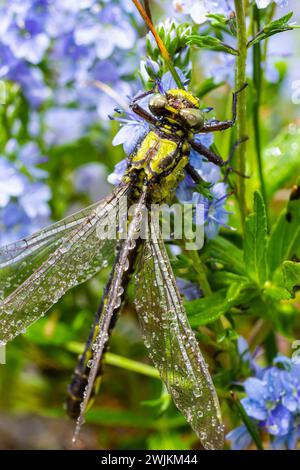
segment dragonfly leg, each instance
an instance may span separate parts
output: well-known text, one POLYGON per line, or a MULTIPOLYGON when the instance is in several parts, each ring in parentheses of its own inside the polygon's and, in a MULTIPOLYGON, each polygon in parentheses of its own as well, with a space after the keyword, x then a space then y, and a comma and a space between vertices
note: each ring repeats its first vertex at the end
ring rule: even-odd
POLYGON ((203 180, 202 178, 194 167, 189 163, 188 163, 185 168, 185 170, 187 173, 193 180, 196 183, 202 182, 203 180))
POLYGON ((144 98, 145 97, 155 93, 156 85, 155 83, 155 86, 149 90, 143 93, 142 93, 134 98, 133 97, 132 103, 134 103, 144 98))
POLYGON ((191 147, 195 150, 200 154, 204 156, 207 160, 221 167, 226 166, 227 162, 223 160, 220 156, 199 142, 191 141, 190 140, 191 147))
MULTIPOLYGON (((209 161, 221 167, 225 168, 225 179, 227 179, 229 173, 235 173, 244 178, 248 178, 248 176, 242 174, 229 165, 237 147, 242 143, 246 141, 250 137, 245 136, 234 144, 230 152, 229 156, 227 160, 223 160, 220 156, 199 142, 191 141, 190 143, 193 149, 202 155, 209 161)), ((195 173, 197 171, 194 169, 195 173)))
POLYGON ((241 173, 237 170, 230 166, 229 165, 233 157, 235 151, 238 146, 244 142, 246 142, 249 138, 250 137, 246 136, 235 142, 231 149, 229 156, 225 163, 226 163, 227 167, 225 171, 225 175, 224 180, 225 182, 227 180, 230 173, 235 173, 239 176, 244 178, 248 178, 250 177, 246 175, 241 173))
POLYGON ((130 109, 136 114, 149 123, 155 126, 159 125, 160 123, 160 121, 148 112, 137 103, 134 101, 132 101, 129 106, 130 106, 130 109))
POLYGON ((229 128, 233 127, 236 121, 238 96, 248 85, 246 82, 240 89, 233 93, 232 104, 232 117, 230 120, 222 121, 215 121, 208 123, 206 123, 201 131, 202 132, 212 132, 225 130, 229 128))

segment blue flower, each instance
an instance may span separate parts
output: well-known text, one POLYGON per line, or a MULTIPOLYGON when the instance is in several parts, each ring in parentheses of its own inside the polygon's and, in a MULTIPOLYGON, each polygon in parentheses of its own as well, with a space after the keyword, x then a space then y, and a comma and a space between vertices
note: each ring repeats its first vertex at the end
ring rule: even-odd
POLYGON ((257 349, 252 356, 250 352, 249 346, 247 342, 243 336, 239 336, 237 342, 237 349, 242 362, 246 364, 249 368, 255 375, 257 378, 261 378, 263 373, 263 368, 259 366, 255 359, 261 350, 257 349))
MULTIPOLYGON (((14 163, 10 162, 4 157, 0 156, 0 161, 0 228, 1 226, 0 244, 6 244, 28 235, 39 229, 41 226, 45 225, 49 222, 50 208, 48 203, 51 196, 51 192, 47 185, 38 181, 30 181, 28 177, 19 170, 18 166, 19 162, 18 160, 14 163)), ((17 151, 18 158, 18 146, 13 150, 17 151)), ((31 161, 29 166, 34 165, 31 161)), ((10 142, 12 148, 14 144, 10 142)), ((34 174, 36 169, 33 169, 34 174)))
POLYGON ((177 277, 176 279, 176 283, 180 293, 181 294, 188 300, 194 300, 199 298, 202 296, 202 292, 198 285, 198 284, 192 282, 182 278, 177 277))
POLYGON ((114 138, 111 144, 116 145, 122 144, 125 152, 128 156, 132 153, 138 144, 146 135, 149 131, 149 126, 147 122, 133 113, 127 111, 126 118, 116 118, 124 124, 120 129, 114 138))
POLYGON ((87 193, 92 201, 98 201, 107 194, 109 190, 109 186, 106 182, 106 169, 104 165, 96 162, 91 162, 86 164, 82 165, 75 170, 74 175, 74 185, 77 192, 82 193, 87 193))
POLYGON ((227 195, 227 187, 225 183, 220 182, 212 186, 210 190, 213 197, 212 199, 208 199, 201 194, 194 191, 192 198, 192 202, 196 205, 196 210, 204 211, 205 233, 208 239, 212 239, 215 238, 221 226, 231 229, 231 227, 227 225, 229 213, 225 208, 225 206, 227 195))
POLYGON ((136 40, 136 32, 132 25, 128 22, 121 9, 118 5, 111 3, 103 7, 99 12, 100 13, 94 15, 87 11, 77 26, 75 30, 74 36, 76 44, 81 46, 94 45, 97 57, 102 60, 111 56, 116 48, 126 49, 130 49, 133 47, 136 40))
POLYGON ((125 158, 115 165, 114 171, 108 176, 107 181, 112 184, 114 185, 118 185, 121 181, 127 168, 128 163, 127 158, 125 158))
MULTIPOLYGON (((258 8, 262 9, 265 8, 271 4, 273 0, 256 0, 256 5, 257 3, 258 8)), ((274 1, 278 6, 282 7, 287 6, 288 2, 287 0, 274 0, 274 1)))
POLYGON ((228 15, 234 9, 234 5, 233 0, 214 0, 213 2, 210 0, 202 0, 196 2, 192 0, 174 0, 173 3, 176 12, 180 14, 190 15, 192 19, 195 23, 199 24, 203 23, 208 20, 207 15, 213 13, 228 15))
MULTIPOLYGON (((176 83, 174 78, 170 71, 169 71, 164 74, 160 80, 158 80, 158 88, 161 94, 165 93, 169 90, 173 89, 177 89, 178 87, 177 83, 176 83)), ((176 66, 176 70, 178 74, 180 79, 186 89, 188 82, 189 82, 182 71, 177 67, 176 66)))
POLYGON ((45 114, 45 125, 46 129, 45 136, 45 141, 49 146, 54 145, 59 146, 79 139, 84 133, 90 121, 90 115, 85 110, 60 107, 61 108, 50 108, 45 114))
POLYGON ((33 177, 38 179, 42 179, 48 176, 48 172, 42 169, 37 167, 36 165, 41 164, 47 161, 47 157, 42 156, 38 145, 34 142, 29 142, 21 146, 15 139, 11 139, 6 146, 6 154, 12 156, 17 159, 17 163, 18 167, 24 166, 27 172, 33 177))
POLYGON ((51 192, 48 186, 40 182, 35 182, 27 185, 26 192, 20 196, 19 201, 20 205, 31 220, 36 220, 38 219, 43 220, 47 220, 50 215, 50 209, 48 203, 51 197, 51 192))
POLYGON ((252 443, 252 439, 245 425, 242 425, 234 429, 226 435, 226 439, 230 441, 231 443, 231 449, 234 450, 240 450, 247 449, 250 445, 252 443))
MULTIPOLYGON (((244 384, 246 395, 241 402, 249 417, 253 419, 258 425, 271 435, 271 448, 286 448, 291 449, 296 447, 297 442, 300 437, 300 365, 283 356, 278 356, 274 362, 275 365, 259 371, 260 378, 254 377, 247 378, 244 384)), ((227 436, 236 446, 236 442, 232 437, 236 437, 234 431, 227 436)))
POLYGON ((0 207, 5 207, 8 203, 12 197, 17 197, 23 194, 25 190, 26 184, 26 179, 24 175, 19 172, 13 164, 7 161, 4 157, 0 156, 0 185, 1 189, 0 194, 0 207))

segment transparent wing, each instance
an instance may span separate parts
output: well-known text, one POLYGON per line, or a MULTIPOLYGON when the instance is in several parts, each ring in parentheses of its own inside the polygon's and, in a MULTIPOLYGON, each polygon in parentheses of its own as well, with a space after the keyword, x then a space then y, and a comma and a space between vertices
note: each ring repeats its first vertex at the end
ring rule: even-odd
POLYGON ((102 202, 98 202, 84 209, 65 218, 60 221, 42 229, 29 237, 3 247, 0 247, 0 269, 10 264, 17 262, 20 258, 24 258, 31 254, 45 244, 51 243, 51 241, 59 236, 63 236, 64 233, 71 230, 82 223, 83 219, 90 215, 102 202))
POLYGON ((84 415, 89 403, 94 390, 95 384, 105 347, 109 337, 109 331, 114 312, 120 307, 124 290, 124 280, 127 275, 127 272, 134 263, 138 244, 137 240, 143 220, 144 204, 147 191, 146 185, 142 190, 138 202, 135 206, 129 226, 126 239, 121 241, 118 252, 105 295, 102 311, 97 326, 97 336, 92 346, 93 354, 90 367, 90 372, 88 376, 88 382, 83 395, 83 400, 80 405, 80 414, 78 418, 73 439, 75 443, 84 420, 84 415))
POLYGON ((100 209, 102 205, 109 203, 109 197, 107 200, 99 202, 72 215, 52 225, 47 227, 27 238, 0 248, 0 301, 16 289, 24 280, 30 276, 33 272, 57 248, 64 238, 68 237, 72 231, 81 225, 85 219, 91 215, 96 209, 100 209))
MULTIPOLYGON (((52 248, 47 248, 46 244, 40 243, 38 249, 34 249, 32 255, 35 261, 31 261, 31 252, 21 259, 15 257, 15 263, 9 265, 8 269, 14 268, 13 279, 19 275, 18 267, 27 271, 27 265, 35 269, 14 291, 4 298, 0 304, 0 342, 5 343, 28 328, 32 323, 45 314, 47 310, 61 298, 67 290, 76 285, 85 281, 95 274, 103 267, 107 266, 114 258, 117 241, 116 237, 103 235, 103 227, 111 225, 111 218, 116 210, 122 212, 127 210, 126 196, 129 190, 129 185, 121 185, 106 199, 98 204, 89 214, 82 218, 80 224, 75 224, 71 230, 65 230, 64 235, 52 239, 52 248), (19 263, 25 263, 23 269, 19 263)), ((6 278, 6 268, 0 271, 0 279, 6 278)), ((24 272, 20 271, 20 275, 24 276, 24 272)))
POLYGON ((150 239, 144 242, 136 278, 136 306, 139 316, 145 344, 154 363, 173 398, 175 404, 191 425, 199 437, 203 446, 207 449, 222 449, 224 444, 223 429, 218 400, 213 383, 193 332, 189 324, 180 296, 164 245, 163 240, 155 240, 155 234, 150 230, 151 235, 150 239))

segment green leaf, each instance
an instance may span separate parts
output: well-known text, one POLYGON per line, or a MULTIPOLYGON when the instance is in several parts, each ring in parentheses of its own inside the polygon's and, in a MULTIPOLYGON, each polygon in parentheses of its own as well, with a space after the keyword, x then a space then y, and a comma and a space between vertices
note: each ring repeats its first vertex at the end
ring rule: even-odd
POLYGON ((232 18, 228 19, 228 17, 224 15, 220 14, 210 14, 206 15, 210 20, 210 26, 218 31, 224 32, 231 35, 236 36, 236 22, 235 18, 232 18))
POLYGON ((214 14, 210 13, 212 14, 205 15, 212 20, 211 23, 212 27, 213 26, 216 24, 220 24, 225 25, 228 23, 228 17, 222 14, 214 14))
POLYGON ((267 224, 265 207, 263 199, 259 192, 254 192, 254 212, 246 220, 245 228, 244 251, 244 259, 247 272, 250 278, 259 285, 263 285, 267 278, 267 262, 266 258, 267 238, 267 224))
POLYGON ((245 274, 245 266, 243 260, 243 255, 242 251, 235 245, 223 237, 219 236, 213 240, 209 241, 206 245, 203 251, 204 256, 209 260, 220 263, 229 270, 235 272, 239 274, 245 274))
POLYGON ((250 280, 247 276, 241 276, 241 275, 224 270, 220 270, 213 274, 213 277, 212 277, 214 285, 216 284, 223 287, 225 286, 229 286, 234 283, 238 282, 239 283, 244 283, 250 280))
POLYGON ((186 311, 188 315, 191 326, 195 328, 206 325, 215 321, 222 315, 226 313, 233 307, 250 301, 253 296, 257 295, 257 290, 253 290, 252 285, 248 282, 243 283, 239 282, 235 282, 230 285, 229 290, 221 289, 206 297, 190 301, 184 303, 186 311))
POLYGON ((215 83, 213 76, 202 81, 201 82, 199 86, 197 88, 197 92, 196 94, 198 98, 202 98, 203 97, 211 91, 212 91, 218 88, 224 84, 224 82, 215 83))
POLYGON ((249 41, 247 45, 248 48, 261 41, 262 41, 271 36, 279 33, 294 29, 298 25, 289 24, 288 22, 291 18, 293 16, 293 12, 291 12, 279 19, 271 22, 265 26, 262 30, 258 32, 256 36, 249 41))
POLYGON ((238 51, 232 47, 224 43, 220 40, 216 38, 211 36, 201 35, 194 35, 196 34, 192 35, 186 36, 186 40, 187 44, 192 45, 194 45, 201 48, 208 49, 220 52, 224 52, 235 56, 239 55, 238 51))
POLYGON ((263 161, 265 174, 269 176, 266 180, 266 187, 268 199, 272 197, 276 191, 285 186, 295 182, 299 174, 299 159, 300 137, 296 127, 290 126, 282 130, 279 134, 265 149, 263 153, 263 161))
POLYGON ((225 313, 228 307, 227 302, 225 302, 226 292, 227 290, 223 289, 214 293, 213 293, 207 297, 189 301, 184 302, 185 307, 191 326, 194 327, 202 326, 212 322, 216 320, 225 313))
POLYGON ((156 417, 149 417, 146 413, 142 414, 134 413, 130 411, 118 409, 114 409, 102 406, 101 408, 93 408, 88 411, 86 415, 86 422, 100 424, 105 426, 128 427, 143 429, 157 429, 176 428, 184 426, 186 422, 183 416, 178 413, 176 416, 168 418, 169 417, 163 417, 159 419, 156 417))
POLYGON ((298 262, 286 261, 283 264, 282 269, 283 273, 284 283, 287 289, 292 293, 294 293, 295 289, 300 289, 300 263, 298 262))
POLYGON ((171 450, 192 450, 192 440, 189 444, 189 439, 182 439, 182 435, 178 433, 172 432, 163 429, 160 433, 154 434, 149 435, 148 439, 148 443, 147 450, 166 450, 170 451, 171 450))
POLYGON ((278 267, 286 260, 300 259, 300 186, 295 186, 291 194, 287 207, 280 216, 271 234, 270 239, 268 244, 267 255, 269 270, 272 275, 278 267))
POLYGON ((195 189, 195 191, 201 194, 208 199, 211 200, 213 199, 213 195, 210 189, 212 186, 212 184, 203 180, 199 175, 199 180, 196 184, 195 189))
POLYGON ((266 283, 265 290, 264 288, 263 295, 265 300, 269 300, 273 302, 278 302, 282 300, 289 300, 291 297, 291 295, 286 288, 283 287, 272 283, 266 283))

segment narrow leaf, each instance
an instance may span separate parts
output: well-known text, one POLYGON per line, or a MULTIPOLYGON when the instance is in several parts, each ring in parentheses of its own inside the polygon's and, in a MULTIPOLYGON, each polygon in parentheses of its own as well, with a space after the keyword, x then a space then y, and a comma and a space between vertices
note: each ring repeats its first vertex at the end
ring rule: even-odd
POLYGON ((245 274, 245 267, 243 259, 243 255, 242 251, 235 245, 223 237, 219 236, 213 240, 209 241, 206 245, 203 252, 204 256, 207 258, 224 265, 226 267, 231 271, 240 274, 245 274))
POLYGON ((254 212, 247 218, 245 226, 244 253, 244 258, 246 269, 250 278, 259 285, 263 285, 267 278, 267 262, 266 258, 267 238, 267 224, 265 207, 263 199, 259 192, 254 192, 254 212))
POLYGON ((248 416, 244 408, 236 395, 237 394, 232 393, 232 399, 235 406, 239 414, 255 444, 256 444, 257 449, 262 450, 264 450, 262 442, 260 436, 258 432, 257 427, 253 420, 248 416))
POLYGON ((263 152, 263 162, 265 174, 269 176, 266 181, 266 188, 268 199, 271 199, 275 192, 283 187, 296 182, 295 177, 298 177, 299 173, 299 157, 300 135, 291 126, 283 129, 268 145, 263 152))
POLYGON ((222 315, 228 312, 232 307, 247 303, 257 294, 257 290, 253 290, 252 286, 249 282, 241 283, 236 282, 231 285, 228 290, 224 289, 220 289, 219 291, 213 293, 207 297, 185 302, 185 308, 187 312, 191 326, 195 328, 206 325, 215 321, 222 315))
POLYGON ((272 275, 278 267, 286 260, 296 260, 300 259, 300 187, 295 185, 286 208, 280 216, 273 230, 268 244, 267 255, 269 270, 272 275))
POLYGON ((190 35, 186 37, 186 42, 190 45, 194 45, 201 48, 208 49, 220 52, 224 52, 233 55, 239 55, 239 52, 235 49, 227 44, 223 43, 222 41, 217 38, 211 36, 199 35, 190 35))
POLYGON ((279 33, 294 29, 298 25, 289 24, 288 22, 291 18, 293 16, 293 12, 291 12, 279 19, 271 22, 264 27, 257 35, 248 42, 247 46, 248 48, 261 41, 262 41, 271 36, 279 33))
POLYGON ((300 262, 285 261, 282 266, 284 282, 286 287, 290 292, 294 293, 295 290, 299 290, 300 288, 300 262))

